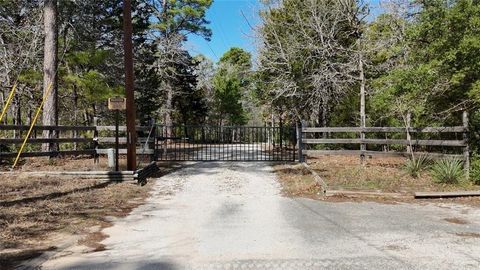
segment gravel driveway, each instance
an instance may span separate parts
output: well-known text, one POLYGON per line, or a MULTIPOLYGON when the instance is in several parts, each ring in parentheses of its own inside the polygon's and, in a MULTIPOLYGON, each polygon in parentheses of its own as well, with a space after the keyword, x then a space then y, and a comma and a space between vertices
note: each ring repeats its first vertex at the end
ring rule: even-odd
POLYGON ((480 269, 480 210, 457 205, 350 203, 332 203, 303 199, 294 199, 283 197, 271 167, 264 163, 230 163, 214 162, 189 164, 185 168, 158 179, 155 183, 154 192, 146 204, 136 209, 126 218, 116 221, 114 226, 104 230, 110 237, 103 241, 108 250, 97 252, 64 254, 44 263, 43 269, 480 269))

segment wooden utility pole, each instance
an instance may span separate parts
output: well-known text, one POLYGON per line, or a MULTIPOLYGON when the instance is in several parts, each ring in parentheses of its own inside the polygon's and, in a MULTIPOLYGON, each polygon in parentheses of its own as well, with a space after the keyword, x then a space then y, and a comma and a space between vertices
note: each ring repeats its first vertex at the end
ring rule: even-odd
POLYGON ((136 170, 136 122, 135 124, 136 111, 134 99, 134 77, 133 56, 132 33, 133 31, 131 13, 132 13, 131 6, 131 0, 124 0, 123 18, 124 20, 124 57, 125 79, 126 103, 126 114, 127 136, 127 170, 136 170))
MULTIPOLYGON (((58 126, 58 103, 57 80, 57 57, 58 47, 57 43, 58 39, 57 10, 57 0, 45 0, 44 5, 44 30, 45 34, 43 72, 43 95, 46 97, 43 109, 43 115, 42 124, 48 126, 58 126)), ((55 151, 57 147, 53 142, 49 144, 44 144, 41 148, 45 151, 55 151)), ((56 131, 51 131, 45 130, 43 136, 47 138, 57 137, 56 131)))

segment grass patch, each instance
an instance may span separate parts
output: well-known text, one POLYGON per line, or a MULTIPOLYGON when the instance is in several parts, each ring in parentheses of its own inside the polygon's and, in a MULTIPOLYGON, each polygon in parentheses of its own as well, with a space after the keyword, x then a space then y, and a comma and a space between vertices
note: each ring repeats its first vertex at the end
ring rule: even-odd
MULTIPOLYGON (((382 157, 368 159, 365 166, 360 165, 360 160, 358 156, 324 156, 319 158, 309 158, 308 161, 310 167, 318 173, 328 186, 326 190, 337 190, 379 192, 411 194, 417 191, 451 191, 480 190, 480 186, 476 185, 470 181, 461 181, 455 184, 443 183, 436 182, 429 170, 425 170, 424 166, 415 166, 421 168, 422 173, 417 177, 412 176, 405 168, 406 159, 402 158, 390 158, 382 157)), ((296 196, 314 198, 320 198, 321 188, 307 169, 299 164, 287 164, 274 166, 275 171, 282 186, 283 193, 289 196, 296 196)), ((480 206, 480 197, 467 197, 465 198, 460 198, 436 200, 429 200, 433 202, 452 202, 476 206, 480 206)), ((411 201, 415 199, 406 199, 404 201, 411 201)), ((378 201, 387 201, 383 198, 378 201)), ((335 200, 335 198, 331 198, 328 200, 335 200)), ((396 201, 400 199, 390 199, 396 201)))
POLYGON ((400 158, 373 158, 368 160, 365 166, 360 165, 359 157, 353 156, 327 156, 314 159, 310 159, 309 164, 327 183, 330 189, 342 189, 358 191, 378 191, 389 192, 412 193, 416 191, 447 191, 470 190, 479 190, 480 186, 475 185, 471 182, 461 181, 458 183, 439 183, 433 179, 431 173, 427 170, 421 173, 420 177, 415 177, 405 170, 405 165, 408 159, 400 158))
MULTIPOLYGON (((20 175, 15 176, 5 175, 0 176, 0 232, 1 265, 13 265, 25 258, 25 251, 30 250, 29 254, 48 249, 55 245, 50 239, 55 235, 87 233, 89 228, 93 226, 107 227, 111 225, 105 217, 110 216, 121 217, 125 216, 134 208, 141 204, 148 195, 151 184, 143 187, 130 183, 98 183, 93 180, 60 179, 55 177, 36 178, 29 176, 20 175), (11 256, 1 256, 10 251, 18 251, 11 256)), ((94 234, 88 236, 81 242, 97 251, 102 248, 98 243, 103 236, 94 234)), ((78 166, 74 166, 75 160, 71 160, 67 167, 78 168, 85 162, 94 162, 91 160, 80 160, 78 166)), ((50 169, 41 167, 46 171, 50 169)))
POLYGON ((321 191, 321 187, 315 180, 307 169, 300 164, 284 164, 280 165, 274 166, 274 169, 282 186, 282 191, 285 195, 290 196, 297 196, 318 197, 321 191))

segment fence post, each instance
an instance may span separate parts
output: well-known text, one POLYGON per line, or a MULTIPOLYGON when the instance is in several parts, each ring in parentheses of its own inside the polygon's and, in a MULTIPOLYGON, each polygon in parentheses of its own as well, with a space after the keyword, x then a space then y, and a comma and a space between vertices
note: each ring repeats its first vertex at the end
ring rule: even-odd
POLYGON ((364 131, 365 126, 365 122, 363 120, 361 125, 362 131, 360 133, 360 140, 361 138, 362 142, 360 145, 360 152, 361 150, 360 156, 361 164, 364 165, 365 165, 365 157, 366 145, 363 141, 364 139, 365 141, 365 129, 364 131))
POLYGON ((410 154, 411 154, 413 150, 411 146, 411 136, 410 132, 411 124, 411 114, 412 113, 408 112, 406 118, 406 138, 408 142, 407 147, 407 153, 410 154))
POLYGON ((292 126, 291 125, 290 130, 291 135, 290 133, 291 138, 290 138, 292 142, 293 146, 293 152, 292 161, 295 161, 296 157, 296 151, 297 153, 296 144, 297 144, 296 133, 297 133, 296 126, 292 126))
POLYGON ((98 118, 96 117, 94 117, 93 122, 95 128, 93 136, 93 149, 95 150, 94 157, 94 163, 97 164, 99 163, 99 156, 98 152, 99 146, 99 141, 98 122, 98 118))
POLYGON ((299 124, 298 122, 296 126, 297 132, 297 137, 298 151, 298 155, 299 161, 300 163, 304 162, 303 151, 303 141, 302 143, 303 135, 303 130, 302 132, 303 127, 303 123, 301 120, 299 124))
POLYGON ((469 128, 469 116, 467 111, 463 111, 463 113, 462 117, 464 130, 463 133, 463 138, 465 145, 463 153, 464 165, 464 169, 467 179, 469 178, 470 160, 470 152, 468 136, 469 128))
POLYGON ((153 154, 152 161, 156 161, 157 159, 157 129, 155 119, 152 118, 151 120, 151 124, 153 129, 152 135, 153 139, 153 154))

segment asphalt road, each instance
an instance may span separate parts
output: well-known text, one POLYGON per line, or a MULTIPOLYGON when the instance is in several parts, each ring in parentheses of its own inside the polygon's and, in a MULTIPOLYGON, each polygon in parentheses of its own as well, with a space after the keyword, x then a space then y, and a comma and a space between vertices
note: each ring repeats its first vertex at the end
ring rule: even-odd
POLYGON ((153 194, 144 205, 136 209, 126 218, 116 221, 114 226, 103 230, 110 237, 102 242, 108 248, 102 252, 82 253, 78 247, 65 252, 44 263, 42 269, 480 269, 480 209, 457 205, 353 203, 333 203, 302 199, 287 198, 281 195, 279 184, 267 163, 231 163, 213 162, 194 164, 156 180, 153 194), (452 223, 445 219, 453 219, 460 222, 452 223))

